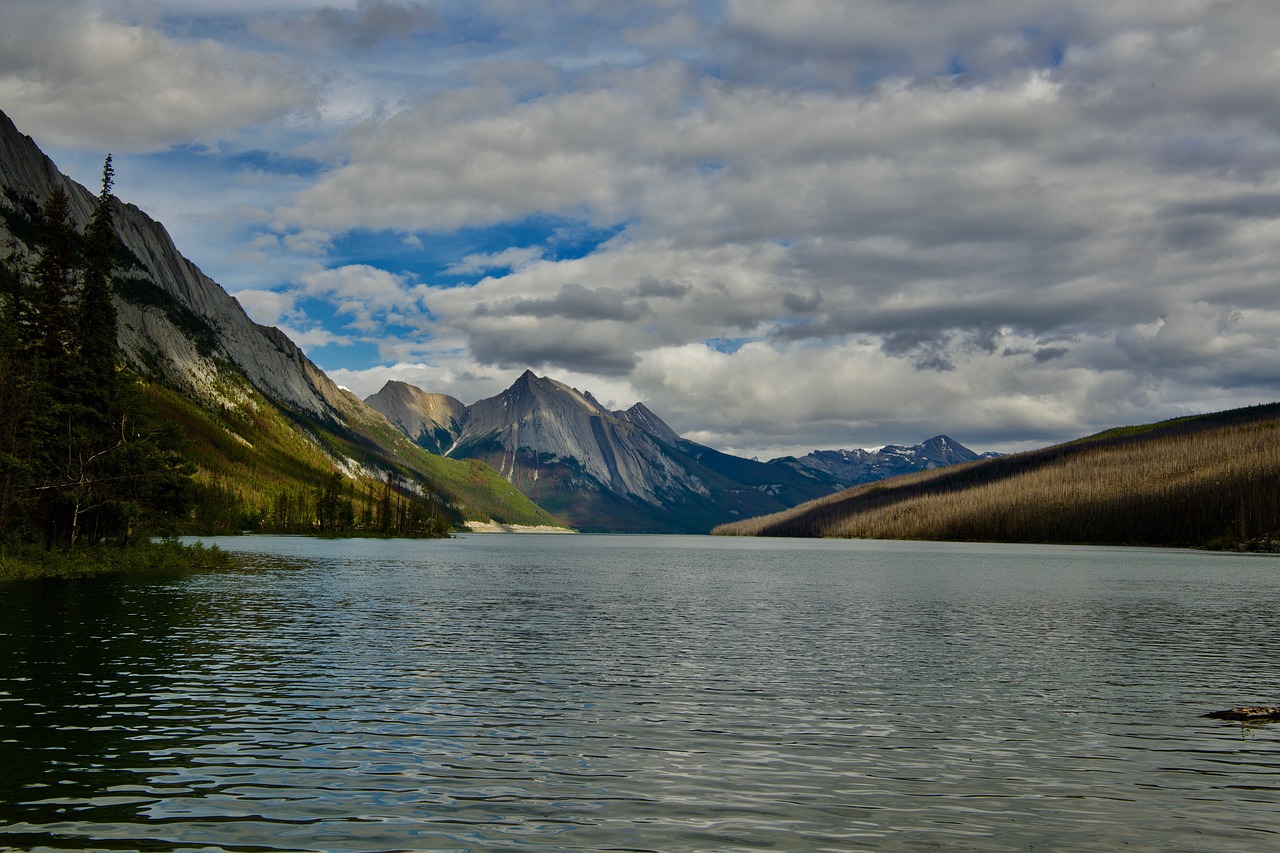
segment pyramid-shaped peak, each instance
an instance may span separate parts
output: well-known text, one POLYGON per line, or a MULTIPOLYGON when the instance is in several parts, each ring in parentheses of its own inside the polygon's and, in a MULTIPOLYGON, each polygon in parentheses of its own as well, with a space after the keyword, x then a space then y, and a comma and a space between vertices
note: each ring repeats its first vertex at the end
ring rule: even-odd
POLYGON ((386 381, 378 393, 381 395, 407 395, 416 392, 421 393, 421 389, 408 383, 398 380, 391 379, 386 381))
POLYGON ((571 404, 589 410, 593 415, 607 412, 589 392, 583 392, 564 383, 549 377, 539 377, 532 370, 526 369, 508 389, 499 395, 499 399, 506 399, 520 405, 533 404, 538 406, 571 404))
POLYGON ((675 445, 681 440, 679 435, 674 430, 642 403, 638 402, 628 409, 614 413, 619 417, 632 423, 657 439, 671 445, 675 445))

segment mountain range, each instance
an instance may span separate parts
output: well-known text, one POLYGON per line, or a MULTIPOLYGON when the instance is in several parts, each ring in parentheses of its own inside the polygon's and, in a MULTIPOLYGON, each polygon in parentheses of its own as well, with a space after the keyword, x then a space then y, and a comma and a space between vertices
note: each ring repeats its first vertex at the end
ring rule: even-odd
MULTIPOLYGON (((340 388, 279 329, 255 324, 229 294, 180 253, 164 227, 135 206, 113 199, 113 215, 119 243, 115 298, 120 352, 166 419, 178 423, 188 437, 195 471, 197 510, 216 531, 255 527, 286 504, 295 509, 336 470, 345 473, 354 501, 383 483, 405 499, 429 497, 452 525, 475 519, 538 526, 561 523, 492 471, 479 464, 446 459, 421 450, 354 394, 340 388), (216 518, 208 510, 214 503, 226 510, 216 518)), ((38 251, 42 203, 58 187, 69 196, 73 228, 83 232, 97 197, 69 178, 0 111, 0 248, 9 261, 20 265, 38 251)))
MULTIPOLYGON (((371 500, 382 484, 407 496, 428 496, 452 524, 495 521, 503 525, 568 526, 588 531, 706 532, 719 523, 776 512, 855 484, 905 472, 974 460, 979 456, 943 435, 913 447, 823 451, 765 462, 733 456, 683 438, 643 404, 612 412, 587 392, 526 371, 507 391, 471 404, 394 381, 364 401, 338 386, 281 330, 254 323, 231 296, 180 253, 164 227, 134 205, 112 200, 120 254, 116 290, 120 352, 167 418, 184 426, 197 472, 197 528, 220 530, 255 528, 284 505, 295 509, 336 470, 352 481, 352 501, 371 500)), ((68 194, 74 227, 83 232, 97 197, 67 177, 0 111, 0 244, 17 263, 37 251, 41 203, 58 186, 68 194)))
POLYGON ((684 438, 642 403, 611 412, 589 393, 527 370, 508 390, 468 406, 450 396, 432 393, 394 380, 366 400, 421 447, 449 457, 480 460, 493 467, 531 499, 578 529, 641 532, 707 532, 714 524, 778 511, 861 482, 983 458, 944 435, 912 447, 890 446, 876 450, 833 450, 761 462, 727 454, 684 438))

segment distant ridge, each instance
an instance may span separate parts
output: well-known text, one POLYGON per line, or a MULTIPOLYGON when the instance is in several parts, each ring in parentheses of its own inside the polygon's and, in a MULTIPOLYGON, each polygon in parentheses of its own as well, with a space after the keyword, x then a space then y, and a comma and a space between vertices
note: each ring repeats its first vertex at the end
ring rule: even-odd
POLYGON ((846 485, 906 470, 919 470, 980 457, 944 435, 917 446, 885 448, 880 451, 831 451, 767 462, 740 458, 683 438, 642 402, 622 411, 609 411, 589 393, 526 370, 506 391, 468 406, 446 395, 432 394, 401 382, 391 382, 365 400, 422 447, 456 458, 482 459, 542 507, 585 531, 706 533, 716 524, 782 509, 830 493, 846 485))
POLYGON ((999 456, 993 453, 978 454, 946 435, 939 435, 913 446, 888 445, 876 450, 817 450, 798 458, 788 456, 771 461, 775 464, 788 465, 797 469, 820 472, 830 477, 843 487, 878 481, 903 474, 934 469, 999 456))
MULTIPOLYGON (((315 493, 337 472, 368 490, 385 483, 383 503, 391 503, 391 483, 401 504, 416 502, 454 525, 469 520, 538 526, 560 523, 480 463, 448 460, 432 456, 409 440, 381 414, 333 382, 282 330, 254 323, 232 297, 179 252, 165 228, 134 205, 112 199, 120 254, 115 290, 120 353, 169 420, 181 426, 190 443, 189 455, 196 466, 197 523, 205 530, 238 530, 271 523, 274 518, 303 519, 315 493)), ((58 187, 69 195, 72 226, 82 233, 97 198, 66 175, 0 111, 0 249, 21 258, 37 248, 42 202, 58 187)))
POLYGON ((722 525, 712 532, 723 535, 741 535, 1142 545, 1280 550, 1280 404, 1271 404, 1112 430, 1045 449, 902 476, 854 488, 763 517, 722 525))

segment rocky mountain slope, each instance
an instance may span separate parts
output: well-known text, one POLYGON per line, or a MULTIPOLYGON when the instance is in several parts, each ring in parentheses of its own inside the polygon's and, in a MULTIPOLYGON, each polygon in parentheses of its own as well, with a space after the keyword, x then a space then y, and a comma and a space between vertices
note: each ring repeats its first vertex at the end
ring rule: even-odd
MULTIPOLYGON (((258 459, 261 465, 277 466, 278 480, 292 487, 308 486, 334 468, 373 479, 393 478, 411 489, 435 491, 458 517, 547 525, 556 522, 487 469, 430 456, 404 437, 385 417, 331 381, 281 330, 255 324, 232 297, 180 253, 163 226, 136 207, 116 199, 113 213, 120 245, 120 267, 116 295, 120 347, 126 362, 140 375, 175 394, 157 394, 191 429, 206 482, 236 468, 239 460, 227 458, 219 434, 236 436, 237 454, 252 456, 266 429, 275 445, 302 449, 258 459), (278 411, 278 418, 260 410, 264 407, 278 411)), ((0 111, 0 254, 29 257, 36 239, 42 203, 59 186, 70 198, 73 224, 81 232, 90 218, 96 196, 70 179, 0 111)))
MULTIPOLYGON (((664 532, 705 532, 717 523, 778 511, 860 480, 855 477, 889 475, 905 465, 948 464, 947 447, 862 458, 863 451, 816 452, 800 459, 764 463, 732 456, 684 439, 641 403, 625 411, 608 411, 588 393, 528 372, 502 394, 470 405, 393 381, 366 403, 336 385, 279 329, 254 324, 234 299, 179 252, 164 227, 133 205, 113 200, 121 256, 116 298, 121 351, 129 366, 152 383, 150 393, 169 419, 182 425, 191 440, 204 496, 228 504, 230 516, 264 514, 282 493, 309 494, 335 469, 367 483, 392 480, 413 493, 434 492, 455 518, 539 525, 557 524, 551 513, 582 529, 664 532)), ((35 245, 41 205, 56 186, 68 193, 74 226, 81 231, 90 218, 96 196, 67 177, 0 112, 0 247, 4 255, 29 256, 35 245)))
MULTIPOLYGON (((594 397, 557 381, 526 371, 511 387, 496 396, 465 406, 449 397, 429 393, 394 381, 366 400, 423 447, 457 458, 478 459, 490 465, 538 504, 579 529, 644 532, 706 532, 717 520, 744 516, 733 508, 778 504, 759 491, 742 498, 727 493, 703 471, 641 426, 603 407, 594 397)), ((648 427, 669 438, 675 434, 654 417, 648 427)))
POLYGON ((774 507, 773 512, 832 492, 856 482, 978 458, 976 454, 943 435, 912 448, 885 448, 880 451, 822 451, 803 457, 760 462, 730 455, 685 439, 641 403, 623 411, 609 411, 589 393, 527 371, 508 390, 467 407, 452 397, 429 393, 401 382, 391 382, 366 400, 421 446, 452 457, 484 460, 540 505, 582 529, 645 532, 705 532, 718 523, 759 514, 761 507, 774 507))

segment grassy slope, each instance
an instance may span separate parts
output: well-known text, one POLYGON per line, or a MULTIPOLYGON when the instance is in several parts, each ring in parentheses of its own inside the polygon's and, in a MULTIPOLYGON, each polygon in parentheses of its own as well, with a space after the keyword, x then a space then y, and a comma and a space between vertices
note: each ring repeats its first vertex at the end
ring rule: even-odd
POLYGON ((716 528, 718 534, 908 539, 1200 546, 1267 542, 1280 537, 1280 403, 1141 426, 1121 428, 1042 450, 899 477, 850 489, 776 514, 716 528))
POLYGON ((309 493, 322 485, 335 468, 334 458, 350 460, 367 467, 393 471, 421 482, 455 507, 458 521, 493 519, 513 524, 554 525, 560 522, 531 502, 490 468, 478 462, 450 460, 430 454, 406 441, 389 424, 383 436, 376 428, 361 433, 292 418, 244 384, 235 393, 246 402, 235 406, 203 408, 184 396, 155 384, 145 388, 166 419, 179 424, 189 443, 185 455, 197 468, 196 479, 199 484, 214 484, 237 495, 243 504, 267 508, 282 491, 309 493))

